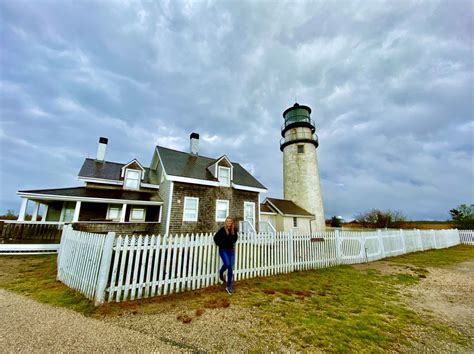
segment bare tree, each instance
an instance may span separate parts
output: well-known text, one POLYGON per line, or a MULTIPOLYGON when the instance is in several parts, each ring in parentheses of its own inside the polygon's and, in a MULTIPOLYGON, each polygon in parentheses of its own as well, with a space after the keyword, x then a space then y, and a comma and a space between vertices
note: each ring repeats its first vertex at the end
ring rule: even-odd
POLYGON ((397 210, 395 211, 382 211, 378 209, 372 209, 372 210, 362 213, 355 215, 355 219, 361 223, 363 227, 376 228, 395 228, 400 226, 402 222, 406 221, 406 218, 402 212, 397 210))

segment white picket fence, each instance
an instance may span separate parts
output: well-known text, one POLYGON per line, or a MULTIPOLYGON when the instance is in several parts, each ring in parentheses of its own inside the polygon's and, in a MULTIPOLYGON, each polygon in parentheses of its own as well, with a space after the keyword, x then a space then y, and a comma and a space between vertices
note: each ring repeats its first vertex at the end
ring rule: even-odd
MULTIPOLYGON (((117 236, 113 232, 106 235, 77 232, 69 226, 64 228, 58 259, 58 280, 79 291, 98 305, 106 301, 123 301, 139 299, 208 287, 218 283, 218 273, 221 263, 211 234, 163 236, 117 236)), ((279 233, 240 234, 235 253, 234 276, 235 281, 251 278, 333 266, 340 264, 353 264, 376 260, 411 252, 451 247, 460 243, 460 235, 458 230, 386 230, 373 232, 336 231, 307 234, 279 233)))
POLYGON ((459 230, 460 240, 461 243, 463 244, 474 245, 474 230, 459 230))

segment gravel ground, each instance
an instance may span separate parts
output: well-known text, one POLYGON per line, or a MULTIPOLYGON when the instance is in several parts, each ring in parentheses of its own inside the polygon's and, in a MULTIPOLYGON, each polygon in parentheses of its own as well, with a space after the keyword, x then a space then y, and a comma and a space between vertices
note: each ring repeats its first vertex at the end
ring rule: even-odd
POLYGON ((203 313, 198 316, 195 311, 171 310, 164 313, 144 315, 136 315, 130 314, 123 316, 105 318, 104 320, 115 325, 138 331, 145 334, 152 335, 159 333, 159 338, 167 342, 174 343, 182 349, 197 352, 268 352, 272 351, 285 352, 296 352, 295 348, 288 347, 292 343, 283 343, 284 338, 277 333, 273 332, 255 316, 258 310, 241 307, 232 304, 228 307, 212 309, 206 308, 203 313), (180 318, 188 318, 189 322, 184 323, 180 318))
MULTIPOLYGON (((426 278, 421 278, 418 284, 402 287, 402 300, 423 318, 432 317, 465 335, 470 339, 470 344, 468 349, 458 344, 438 338, 420 326, 413 325, 408 336, 410 345, 399 348, 400 352, 457 353, 474 352, 474 261, 468 261, 450 267, 442 268, 427 268, 426 278)), ((375 269, 384 274, 394 274, 399 273, 416 275, 415 267, 397 264, 386 261, 378 261, 373 263, 354 265, 356 269, 375 269)))
MULTIPOLYGON (((469 351, 474 353, 474 261, 469 261, 456 265, 455 267, 441 268, 428 268, 429 274, 417 284, 406 289, 406 295, 405 300, 411 308, 422 315, 427 313, 433 316, 438 320, 466 335, 470 340, 470 344, 469 351)), ((423 351, 441 352, 463 352, 463 349, 453 346, 453 344, 439 343, 428 338, 422 338, 417 342, 423 344, 423 351)), ((415 344, 414 348, 418 348, 415 344)))
POLYGON ((6 290, 0 289, 0 352, 108 352, 114 351, 129 352, 145 351, 150 352, 177 352, 180 348, 161 341, 153 336, 116 326, 110 323, 85 317, 70 310, 58 308, 43 304, 6 290))

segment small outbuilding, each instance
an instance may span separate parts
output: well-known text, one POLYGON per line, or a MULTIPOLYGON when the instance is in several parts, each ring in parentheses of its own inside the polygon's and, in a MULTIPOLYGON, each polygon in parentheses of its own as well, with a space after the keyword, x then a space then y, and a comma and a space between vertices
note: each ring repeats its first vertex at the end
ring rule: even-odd
POLYGON ((266 198, 260 206, 260 219, 261 223, 270 223, 277 232, 286 232, 290 231, 301 232, 310 232, 316 230, 311 230, 311 221, 314 220, 314 215, 299 206, 292 201, 283 199, 270 198, 266 198))

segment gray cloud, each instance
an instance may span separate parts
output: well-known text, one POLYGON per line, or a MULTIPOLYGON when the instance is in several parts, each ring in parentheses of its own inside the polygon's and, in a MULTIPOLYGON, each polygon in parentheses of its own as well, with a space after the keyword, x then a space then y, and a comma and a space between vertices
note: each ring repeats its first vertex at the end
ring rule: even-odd
POLYGON ((136 158, 148 165, 156 143, 179 149, 187 149, 189 132, 201 133, 201 154, 217 157, 224 154, 246 166, 268 187, 270 196, 282 196, 282 159, 279 148, 281 113, 296 100, 312 107, 320 142, 318 156, 326 216, 342 215, 348 218, 369 208, 400 209, 413 219, 447 219, 450 207, 474 201, 473 123, 473 8, 469 1, 385 2, 174 2, 0 2, 2 54, 0 58, 1 172, 0 212, 18 208, 19 201, 14 192, 21 189, 78 185, 76 175, 85 157, 94 156, 99 135, 110 137, 107 159, 123 162, 136 158))

